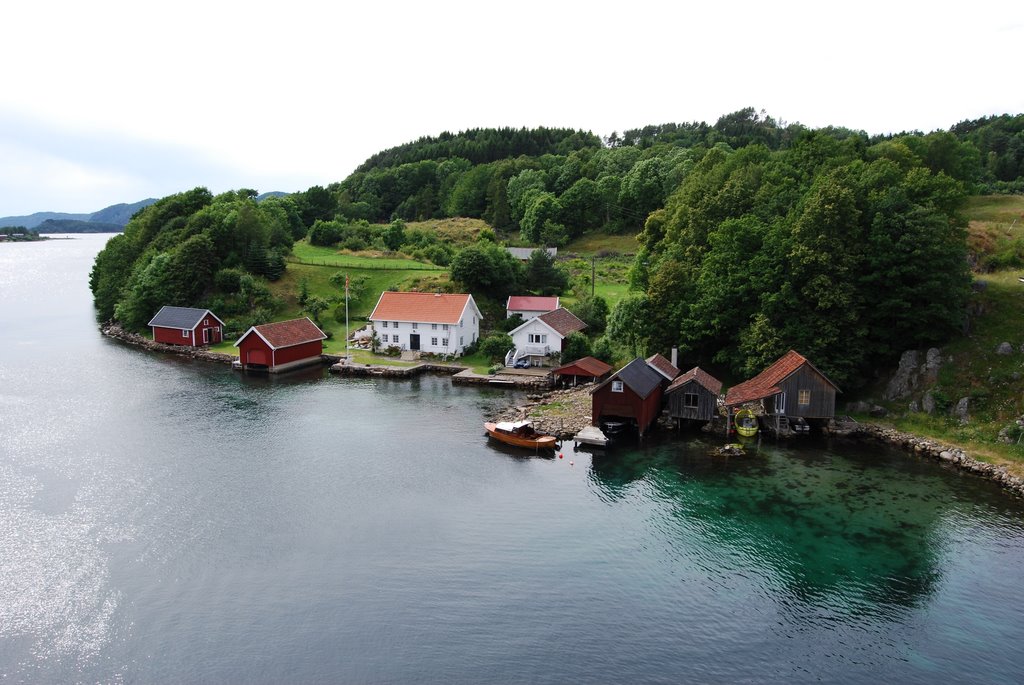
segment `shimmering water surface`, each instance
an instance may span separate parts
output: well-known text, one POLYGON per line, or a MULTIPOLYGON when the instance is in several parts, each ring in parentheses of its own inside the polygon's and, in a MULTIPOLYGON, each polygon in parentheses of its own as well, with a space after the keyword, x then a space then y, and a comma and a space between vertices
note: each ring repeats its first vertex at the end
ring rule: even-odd
POLYGON ((318 371, 271 379, 240 376, 224 367, 147 354, 105 339, 96 332, 87 285, 88 270, 106 235, 0 247, 0 680, 15 682, 344 682, 348 683, 785 682, 1015 683, 1024 680, 1019 650, 1024 642, 1024 505, 987 482, 900 454, 844 444, 762 445, 756 456, 725 460, 708 456, 709 439, 656 437, 643 447, 599 456, 565 447, 563 460, 528 457, 487 443, 480 422, 511 398, 504 392, 453 387, 447 378, 425 377, 409 382, 339 379, 318 371))

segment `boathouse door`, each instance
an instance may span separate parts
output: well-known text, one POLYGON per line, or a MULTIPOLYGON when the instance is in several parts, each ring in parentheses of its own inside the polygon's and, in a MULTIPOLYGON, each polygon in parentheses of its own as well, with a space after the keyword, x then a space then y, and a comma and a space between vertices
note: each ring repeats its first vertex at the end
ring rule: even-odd
POLYGON ((268 366, 269 364, 267 357, 266 351, 261 349, 248 350, 247 357, 247 364, 252 365, 268 366))
POLYGON ((410 334, 410 350, 416 351, 420 350, 420 334, 410 334))

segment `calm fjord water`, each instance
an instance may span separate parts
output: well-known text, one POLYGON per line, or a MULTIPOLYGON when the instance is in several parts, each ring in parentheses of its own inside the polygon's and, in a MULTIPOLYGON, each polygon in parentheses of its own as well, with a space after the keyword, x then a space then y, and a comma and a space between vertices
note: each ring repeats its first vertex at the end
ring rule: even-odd
POLYGON ((566 448, 564 460, 524 457, 487 443, 480 422, 510 397, 502 392, 453 387, 447 378, 426 377, 410 382, 338 379, 316 371, 276 379, 244 377, 223 367, 151 355, 102 338, 96 330, 86 281, 92 259, 108 236, 84 236, 73 240, 0 246, 0 682, 343 682, 347 683, 782 682, 1021 682, 1024 623, 1024 504, 983 481, 899 454, 838 444, 763 445, 756 457, 723 461, 708 457, 706 443, 656 437, 643 448, 596 456, 566 448))

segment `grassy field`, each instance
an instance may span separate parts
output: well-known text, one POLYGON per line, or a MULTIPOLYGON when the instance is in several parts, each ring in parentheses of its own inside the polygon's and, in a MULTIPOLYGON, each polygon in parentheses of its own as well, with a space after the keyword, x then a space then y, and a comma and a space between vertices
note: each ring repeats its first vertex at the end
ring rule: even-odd
POLYGON ((289 262, 310 265, 344 268, 355 268, 371 270, 417 270, 444 271, 443 267, 402 257, 386 256, 371 252, 351 253, 347 251, 340 252, 332 247, 313 246, 304 240, 295 243, 289 262))
POLYGON ((587 257, 604 253, 627 255, 635 254, 638 249, 639 245, 636 239, 636 234, 614 234, 595 233, 585 235, 571 242, 561 249, 559 253, 577 255, 587 257))

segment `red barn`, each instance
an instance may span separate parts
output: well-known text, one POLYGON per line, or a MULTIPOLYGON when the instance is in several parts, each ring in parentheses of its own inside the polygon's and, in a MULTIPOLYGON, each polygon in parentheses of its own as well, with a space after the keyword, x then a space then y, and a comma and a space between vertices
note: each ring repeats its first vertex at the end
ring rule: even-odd
POLYGON ((223 338, 223 322, 208 309, 204 309, 164 306, 148 324, 152 330, 154 342, 195 347, 220 343, 223 338))
POLYGON ((322 342, 327 336, 308 318, 297 319, 253 326, 234 344, 239 348, 239 360, 244 370, 264 370, 274 373, 322 361, 322 342))
POLYGON ((635 424, 641 438, 660 413, 663 394, 662 380, 663 376, 652 368, 644 359, 638 357, 595 388, 592 392, 592 423, 599 426, 608 421, 627 421, 635 424))

